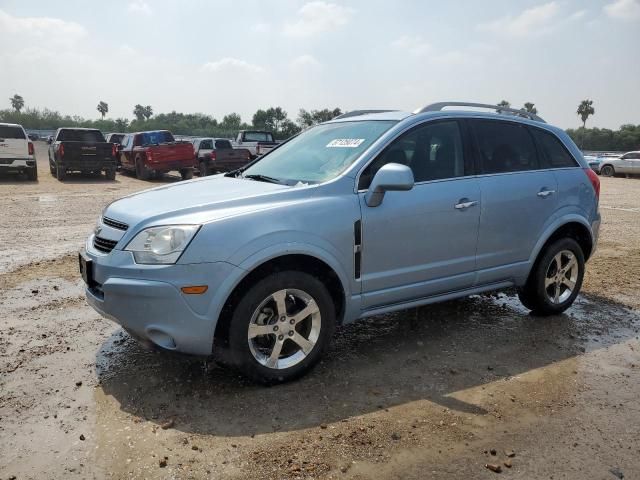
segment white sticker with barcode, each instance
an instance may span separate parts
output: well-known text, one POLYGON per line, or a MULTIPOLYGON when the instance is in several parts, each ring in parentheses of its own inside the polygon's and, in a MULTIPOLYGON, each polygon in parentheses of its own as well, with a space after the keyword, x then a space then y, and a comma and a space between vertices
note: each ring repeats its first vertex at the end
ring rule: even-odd
POLYGON ((346 138, 344 139, 335 139, 329 142, 326 146, 326 148, 356 148, 360 146, 366 139, 352 139, 346 138))

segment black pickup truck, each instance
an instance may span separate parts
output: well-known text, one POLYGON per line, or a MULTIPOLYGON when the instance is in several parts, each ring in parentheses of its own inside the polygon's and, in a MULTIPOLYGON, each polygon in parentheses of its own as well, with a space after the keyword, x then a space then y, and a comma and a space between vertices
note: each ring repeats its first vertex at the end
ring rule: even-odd
POLYGON ((59 128, 49 143, 49 163, 51 174, 62 180, 66 177, 67 172, 79 171, 85 174, 94 173, 100 174, 103 170, 108 180, 115 180, 117 149, 115 144, 106 142, 104 137, 99 130, 82 128, 59 128))

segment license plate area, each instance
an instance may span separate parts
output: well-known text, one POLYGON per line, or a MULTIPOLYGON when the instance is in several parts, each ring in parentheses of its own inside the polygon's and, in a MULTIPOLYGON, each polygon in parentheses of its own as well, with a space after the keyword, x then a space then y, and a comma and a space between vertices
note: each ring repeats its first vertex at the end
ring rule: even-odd
POLYGON ((93 262, 82 250, 79 254, 79 270, 82 277, 84 281, 88 287, 93 288, 96 283, 93 277, 93 262))

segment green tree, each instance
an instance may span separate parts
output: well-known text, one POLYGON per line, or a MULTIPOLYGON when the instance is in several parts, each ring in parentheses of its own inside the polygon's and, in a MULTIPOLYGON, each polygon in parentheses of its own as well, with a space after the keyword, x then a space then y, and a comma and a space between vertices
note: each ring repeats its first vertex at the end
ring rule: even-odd
POLYGON ((537 108, 536 108, 534 103, 528 102, 526 102, 523 107, 522 110, 532 114, 536 114, 538 113, 537 108))
POLYGON ((101 116, 103 120, 105 116, 107 112, 108 114, 109 108, 109 107, 107 103, 101 100, 97 106, 97 109, 101 115, 101 116))
POLYGON ((143 114, 146 120, 149 120, 150 117, 153 116, 153 110, 151 106, 149 105, 148 105, 144 107, 144 109, 143 114))
POLYGON ((139 122, 144 120, 146 111, 145 112, 145 107, 137 103, 134 107, 133 113, 136 118, 139 122))
POLYGON ((578 108, 576 113, 581 119, 583 123, 583 128, 586 128, 586 121, 590 116, 595 114, 595 111, 593 107, 593 101, 589 99, 584 99, 580 104, 578 108))
POLYGON ((114 124, 116 128, 115 129, 116 131, 121 132, 126 132, 127 128, 128 128, 129 124, 128 120, 124 118, 119 118, 115 120, 114 124))
POLYGON ((20 113, 22 108, 24 107, 24 102, 25 104, 23 97, 17 94, 14 94, 14 96, 10 98, 11 105, 14 110, 18 113, 20 113))
POLYGON ((219 125, 220 129, 231 131, 235 131, 240 130, 241 124, 242 124, 240 115, 236 113, 231 113, 226 115, 225 115, 219 125))
MULTIPOLYGON (((499 107, 510 108, 511 106, 510 102, 509 102, 505 100, 501 100, 497 105, 499 107)), ((501 109, 497 109, 496 112, 498 113, 502 113, 502 111, 501 109)))
POLYGON ((330 120, 342 114, 341 108, 335 108, 332 110, 327 109, 307 111, 304 109, 300 109, 297 120, 298 124, 304 127, 309 127, 319 123, 322 123, 330 120))
POLYGON ((280 134, 281 138, 288 138, 299 133, 301 129, 298 125, 289 119, 285 119, 282 123, 280 129, 281 127, 280 134))

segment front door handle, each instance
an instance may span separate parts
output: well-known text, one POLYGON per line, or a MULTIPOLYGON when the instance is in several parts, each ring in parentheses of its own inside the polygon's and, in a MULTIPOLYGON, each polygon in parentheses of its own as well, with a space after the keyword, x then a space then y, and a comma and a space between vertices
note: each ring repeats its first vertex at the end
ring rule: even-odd
POLYGON ((537 196, 545 198, 546 197, 555 193, 555 190, 551 190, 543 189, 537 193, 537 196))
POLYGON ((478 201, 470 201, 466 199, 460 199, 462 200, 453 207, 458 210, 463 210, 471 207, 477 205, 478 201))

